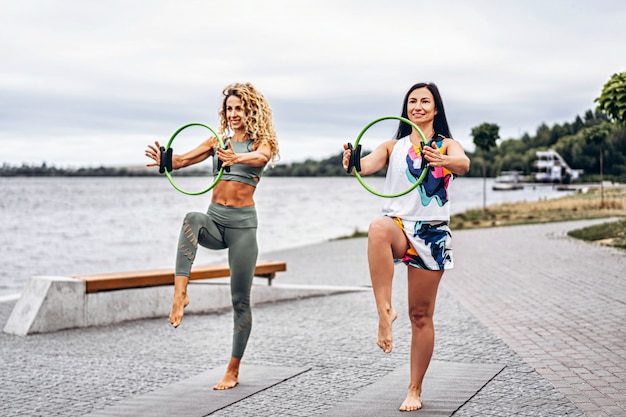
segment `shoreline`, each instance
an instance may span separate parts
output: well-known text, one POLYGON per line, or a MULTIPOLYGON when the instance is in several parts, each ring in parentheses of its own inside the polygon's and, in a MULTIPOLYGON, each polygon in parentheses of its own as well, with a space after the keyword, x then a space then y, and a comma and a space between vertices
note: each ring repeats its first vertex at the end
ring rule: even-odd
MULTIPOLYGON (((452 215, 451 226, 453 231, 526 224, 615 217, 620 218, 626 217, 626 185, 618 184, 606 185, 604 190, 607 201, 613 202, 614 208, 601 210, 596 207, 600 200, 598 183, 592 187, 581 184, 576 184, 580 192, 566 194, 559 197, 536 201, 509 203, 499 203, 489 204, 484 214, 482 208, 469 209, 452 215)), ((295 249, 300 249, 327 242, 346 239, 364 237, 366 233, 356 229, 352 235, 342 235, 318 242, 307 243, 291 247, 295 249)), ((0 303, 15 300, 20 297, 21 292, 8 292, 0 295, 0 303)), ((504 193, 514 193, 517 191, 500 191, 504 193)))
POLYGON ((556 198, 530 202, 523 201, 488 205, 485 209, 481 208, 470 209, 451 216, 451 230, 458 230, 532 224, 548 223, 564 221, 587 220, 605 218, 626 218, 626 185, 622 184, 605 185, 603 189, 598 185, 591 187, 586 187, 578 185, 571 189, 577 192, 556 198))

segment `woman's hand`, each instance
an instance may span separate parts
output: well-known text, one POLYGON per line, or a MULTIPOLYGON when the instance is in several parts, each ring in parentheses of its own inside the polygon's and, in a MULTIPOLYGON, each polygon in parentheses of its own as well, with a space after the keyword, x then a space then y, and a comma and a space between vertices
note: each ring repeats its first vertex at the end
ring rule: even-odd
POLYGON ((429 163, 431 167, 440 167, 444 166, 445 162, 445 156, 437 146, 434 141, 431 146, 425 145, 422 151, 423 156, 429 163))
POLYGON ((223 149, 219 147, 217 151, 218 157, 222 162, 222 166, 231 166, 238 163, 239 155, 234 152, 232 148, 232 145, 230 141, 228 141, 226 149, 223 149))
POLYGON ((160 147, 160 143, 157 141, 155 141, 155 145, 148 145, 148 149, 147 150, 146 148, 145 155, 155 161, 147 164, 146 165, 147 167, 156 166, 160 166, 161 154, 160 147))
POLYGON ((448 138, 445 138, 442 144, 442 148, 438 148, 434 142, 433 142, 432 146, 425 146, 422 152, 431 167, 444 167, 454 174, 461 175, 466 174, 470 168, 470 161, 459 142, 448 138))
POLYGON ((342 164, 345 171, 347 171, 351 154, 351 150, 349 148, 347 144, 343 144, 344 151, 343 154, 342 164))

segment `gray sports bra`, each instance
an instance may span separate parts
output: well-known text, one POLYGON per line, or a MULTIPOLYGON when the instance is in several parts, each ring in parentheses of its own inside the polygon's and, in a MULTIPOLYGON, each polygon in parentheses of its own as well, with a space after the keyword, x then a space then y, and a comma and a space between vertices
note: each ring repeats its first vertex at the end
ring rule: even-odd
MULTIPOLYGON (((256 187, 262 175, 265 166, 252 166, 244 164, 236 164, 231 166, 230 167, 230 172, 224 171, 221 179, 225 180, 236 181, 251 185, 256 187)), ((251 139, 241 142, 232 141, 228 137, 224 142, 225 144, 230 142, 235 153, 248 153, 253 151, 253 140, 251 139)), ((217 176, 218 172, 217 168, 218 164, 217 151, 213 157, 213 174, 217 176)))

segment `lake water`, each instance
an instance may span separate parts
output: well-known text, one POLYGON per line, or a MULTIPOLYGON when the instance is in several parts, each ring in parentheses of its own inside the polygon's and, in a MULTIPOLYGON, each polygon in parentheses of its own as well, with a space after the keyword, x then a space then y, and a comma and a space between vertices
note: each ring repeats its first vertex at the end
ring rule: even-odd
MULTIPOLYGON (((0 178, 0 298, 18 294, 30 277, 36 275, 71 275, 173 267, 179 230, 185 213, 189 211, 205 212, 210 200, 210 192, 200 196, 189 196, 176 191, 164 177, 143 177, 63 178, 0 178)), ((382 199, 367 192, 354 177, 324 178, 281 178, 267 177, 262 179, 255 196, 259 219, 258 237, 261 254, 283 249, 313 244, 352 234, 357 229, 365 232, 371 219, 379 215, 382 199)), ((452 212, 457 213, 470 208, 483 207, 483 179, 457 178, 451 186, 452 212)), ((486 204, 517 201, 534 201, 565 195, 549 185, 515 191, 491 191, 492 179, 487 179, 486 204)), ((227 252, 206 250, 200 248, 196 263, 225 261, 227 252)), ((180 178, 178 185, 190 191, 205 189, 210 178, 180 178)), ((365 178, 369 186, 382 191, 383 178, 365 178)))

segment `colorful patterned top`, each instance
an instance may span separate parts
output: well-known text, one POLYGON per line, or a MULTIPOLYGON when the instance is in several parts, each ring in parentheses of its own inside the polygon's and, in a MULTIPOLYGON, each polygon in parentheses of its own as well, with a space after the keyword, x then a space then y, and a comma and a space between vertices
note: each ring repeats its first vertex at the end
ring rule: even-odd
MULTIPOLYGON (((415 221, 432 221, 436 220, 449 221, 450 217, 450 207, 448 199, 448 186, 453 176, 452 172, 442 167, 431 168, 427 166, 428 172, 421 184, 414 190, 400 197, 385 199, 382 210, 384 215, 415 221)), ((393 149, 389 159, 388 168, 384 188, 384 194, 395 194, 403 192, 416 182, 422 173, 422 158, 419 147, 412 144, 410 137, 407 136, 398 140, 393 149)), ((437 135, 435 141, 439 149, 442 145, 443 136, 437 135)))

